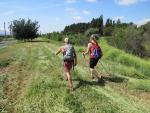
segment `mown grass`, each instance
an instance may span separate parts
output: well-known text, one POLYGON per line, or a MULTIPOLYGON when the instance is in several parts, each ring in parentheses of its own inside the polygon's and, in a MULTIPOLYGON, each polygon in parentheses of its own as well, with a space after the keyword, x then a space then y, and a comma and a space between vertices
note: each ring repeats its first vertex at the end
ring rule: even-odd
MULTIPOLYGON (((105 86, 101 86, 95 82, 95 80, 92 81, 90 75, 88 67, 88 57, 85 61, 81 54, 82 49, 85 49, 85 47, 76 47, 78 55, 78 65, 73 72, 74 86, 75 90, 70 94, 68 94, 67 89, 67 82, 63 80, 62 56, 61 55, 58 57, 54 55, 55 51, 63 44, 61 43, 50 41, 49 43, 45 42, 31 42, 16 44, 12 46, 8 47, 2 49, 3 55, 0 56, 0 62, 9 59, 10 55, 13 60, 10 64, 5 67, 1 68, 2 70, 0 73, 1 86, 2 102, 1 100, 2 105, 0 109, 2 113, 6 112, 11 113, 146 113, 150 112, 150 108, 147 104, 148 100, 143 100, 146 98, 141 98, 139 99, 137 95, 130 94, 130 91, 135 91, 139 90, 143 93, 146 92, 149 94, 149 80, 142 80, 137 78, 143 78, 146 76, 143 71, 139 70, 140 69, 133 65, 128 67, 127 64, 115 62, 116 60, 108 59, 107 54, 108 56, 107 49, 104 48, 104 57, 102 61, 103 64, 112 76, 105 79, 105 86), (134 75, 136 72, 141 74, 134 75), (131 71, 127 72, 130 68, 131 71)), ((103 76, 107 75, 107 74, 100 64, 96 67, 103 76)), ((105 43, 101 47, 106 47, 105 43)), ((143 60, 140 59, 142 63, 143 60)), ((149 95, 146 97, 149 98, 149 95)))

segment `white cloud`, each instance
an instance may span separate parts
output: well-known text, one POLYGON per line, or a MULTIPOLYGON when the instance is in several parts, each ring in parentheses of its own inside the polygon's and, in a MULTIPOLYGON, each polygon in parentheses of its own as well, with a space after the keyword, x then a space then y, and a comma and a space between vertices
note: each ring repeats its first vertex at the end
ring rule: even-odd
POLYGON ((90 11, 86 10, 82 10, 82 13, 86 15, 90 15, 92 13, 90 11))
POLYGON ((139 2, 147 2, 149 0, 115 0, 115 1, 117 4, 127 6, 135 4, 139 2))
POLYGON ((79 16, 75 16, 72 18, 76 21, 82 21, 83 17, 79 16))
POLYGON ((120 5, 123 5, 128 6, 134 4, 138 2, 138 0, 115 0, 116 3, 120 5))
POLYGON ((135 22, 135 23, 139 28, 142 24, 143 25, 150 21, 150 18, 146 18, 135 22))
POLYGON ((123 16, 117 16, 112 19, 116 20, 120 19, 122 21, 126 18, 123 16))
POLYGON ((85 0, 88 2, 93 3, 97 2, 97 0, 85 0))
POLYGON ((66 8, 65 11, 68 12, 69 15, 71 15, 71 18, 77 22, 83 22, 84 18, 85 15, 89 15, 92 13, 90 11, 83 9, 84 10, 80 10, 73 8, 66 8))
POLYGON ((85 10, 78 10, 74 8, 66 8, 65 11, 67 11, 69 14, 77 16, 77 15, 82 14, 86 15, 90 15, 92 13, 90 11, 83 9, 85 10))
POLYGON ((69 14, 74 15, 78 15, 79 13, 77 9, 73 8, 67 8, 65 9, 69 14))
POLYGON ((77 1, 75 0, 65 0, 66 3, 70 4, 71 3, 75 3, 77 1))

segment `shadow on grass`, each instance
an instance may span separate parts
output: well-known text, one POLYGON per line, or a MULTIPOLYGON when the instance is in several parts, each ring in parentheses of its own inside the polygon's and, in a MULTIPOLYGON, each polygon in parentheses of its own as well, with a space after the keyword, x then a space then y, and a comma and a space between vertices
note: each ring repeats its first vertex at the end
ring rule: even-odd
POLYGON ((88 81, 78 78, 73 80, 75 81, 79 81, 79 82, 75 88, 73 89, 75 90, 81 87, 90 86, 105 86, 106 81, 118 83, 126 82, 129 80, 123 77, 120 77, 116 76, 110 77, 102 76, 102 77, 104 81, 104 82, 97 83, 96 81, 88 81))
POLYGON ((78 79, 74 79, 74 81, 79 81, 79 82, 75 88, 73 89, 75 90, 81 87, 90 86, 105 86, 105 81, 102 83, 98 83, 95 81, 89 81, 83 80, 79 78, 78 79))
POLYGON ((117 76, 113 76, 107 77, 109 76, 103 76, 103 78, 106 82, 107 81, 118 83, 127 82, 129 80, 126 78, 117 76))
POLYGON ((35 43, 41 42, 45 42, 49 43, 51 41, 45 40, 35 40, 31 41, 26 41, 29 42, 34 42, 32 43, 36 42, 35 43))

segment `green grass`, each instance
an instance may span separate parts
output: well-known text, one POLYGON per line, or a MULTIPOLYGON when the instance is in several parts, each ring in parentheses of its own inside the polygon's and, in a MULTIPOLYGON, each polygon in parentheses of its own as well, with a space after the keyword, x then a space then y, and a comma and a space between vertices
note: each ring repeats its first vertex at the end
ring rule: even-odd
POLYGON ((108 45, 107 45, 106 41, 102 39, 100 42, 102 46, 103 52, 104 50, 104 55, 103 60, 112 61, 115 63, 119 64, 120 65, 124 65, 122 66, 127 67, 126 70, 127 68, 126 72, 133 70, 134 75, 132 76, 135 77, 140 78, 145 79, 143 78, 149 79, 150 77, 150 61, 148 58, 147 60, 139 58, 139 57, 131 55, 132 54, 128 54, 121 50, 119 50, 108 45))
MULTIPOLYGON (((150 113, 150 106, 149 108, 150 101, 147 99, 150 98, 150 81, 145 79, 148 78, 149 80, 149 70, 144 67, 149 66, 149 61, 144 60, 108 46, 104 40, 100 41, 104 52, 104 56, 102 62, 107 70, 111 75, 111 77, 106 77, 105 82, 106 80, 105 86, 98 85, 95 81, 91 80, 89 71, 88 66, 88 57, 84 60, 80 52, 86 48, 84 47, 76 47, 78 58, 78 65, 73 72, 73 75, 75 91, 68 95, 67 86, 67 82, 63 80, 62 54, 58 57, 54 55, 55 51, 63 44, 58 42, 53 41, 45 42, 34 42, 18 43, 1 49, 0 62, 5 66, 0 67, 0 93, 1 97, 0 110, 1 113, 63 113, 150 113), (129 60, 124 63, 123 59, 129 60), (5 63, 9 62, 8 65, 4 65, 5 63), (143 65, 140 67, 141 63, 143 65)), ((103 67, 99 63, 97 68, 101 75, 106 76, 107 74, 103 67)))
POLYGON ((131 80, 129 86, 129 87, 134 88, 136 89, 145 91, 150 92, 150 80, 131 80))

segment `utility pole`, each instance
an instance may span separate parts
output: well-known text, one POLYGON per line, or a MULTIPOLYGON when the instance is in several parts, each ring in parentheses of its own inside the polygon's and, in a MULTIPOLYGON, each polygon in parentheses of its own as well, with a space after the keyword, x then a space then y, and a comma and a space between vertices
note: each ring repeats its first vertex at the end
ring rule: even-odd
POLYGON ((4 27, 5 37, 7 41, 6 33, 6 30, 5 23, 4 21, 4 27))

